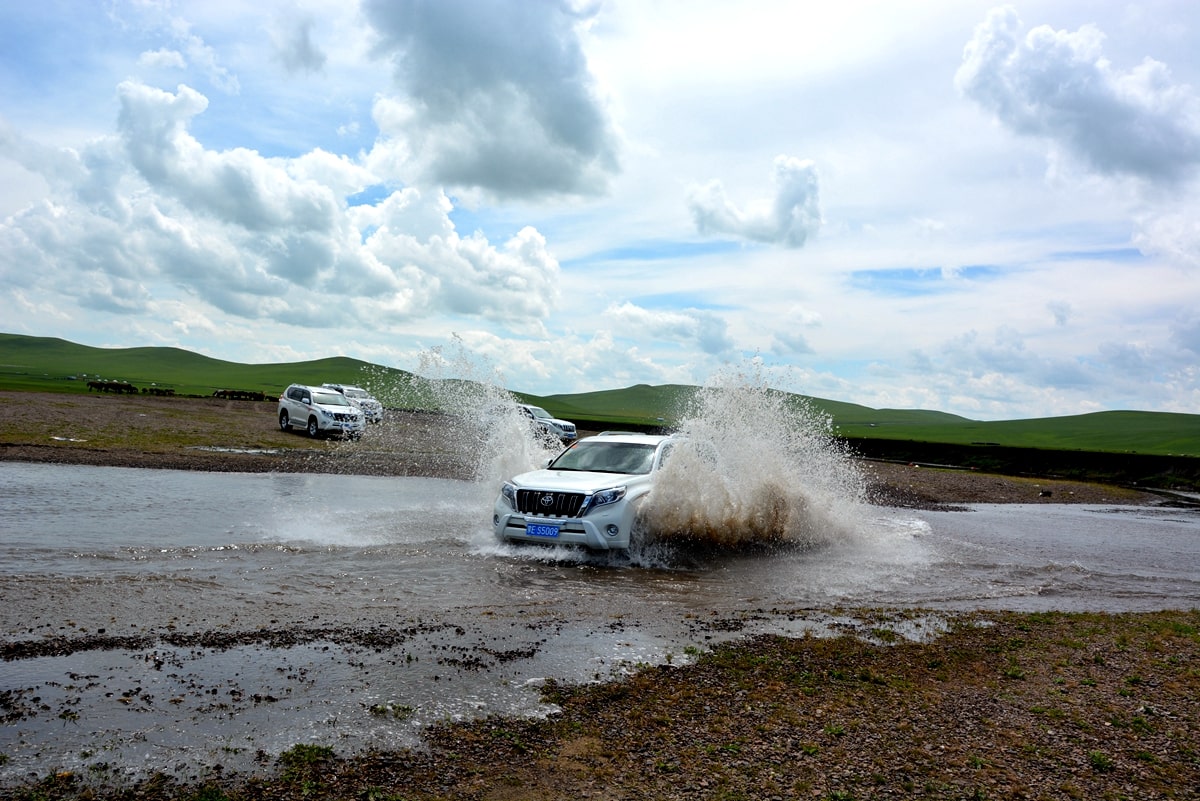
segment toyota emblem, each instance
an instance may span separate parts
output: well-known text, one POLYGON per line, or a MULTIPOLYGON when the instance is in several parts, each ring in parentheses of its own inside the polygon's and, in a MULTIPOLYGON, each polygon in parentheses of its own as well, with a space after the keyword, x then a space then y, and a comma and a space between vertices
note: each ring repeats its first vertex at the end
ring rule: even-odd
POLYGON ((553 494, 548 493, 541 496, 539 500, 540 505, 544 507, 549 507, 553 505, 555 500, 553 494))

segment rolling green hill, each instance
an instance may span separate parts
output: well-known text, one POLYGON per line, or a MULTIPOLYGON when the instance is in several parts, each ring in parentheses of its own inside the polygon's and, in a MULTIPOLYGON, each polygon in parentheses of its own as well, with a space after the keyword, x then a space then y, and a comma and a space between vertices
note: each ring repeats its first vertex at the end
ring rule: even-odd
POLYGON ((674 423, 698 388, 692 386, 674 385, 653 386, 640 384, 626 388, 575 394, 545 396, 535 401, 560 417, 617 424, 630 424, 651 426, 674 423))
POLYGON ((87 392, 87 380, 98 379, 125 381, 140 387, 155 386, 173 389, 179 395, 210 395, 216 389, 236 389, 261 391, 268 395, 277 395, 291 383, 314 383, 335 382, 359 385, 372 375, 378 383, 402 387, 411 384, 411 374, 345 357, 336 357, 295 363, 243 364, 218 360, 178 348, 154 347, 110 349, 85 346, 59 339, 0 334, 0 388, 48 391, 87 392))
MULTIPOLYGON (((181 349, 161 347, 117 349, 94 348, 59 339, 0 334, 0 389, 72 392, 86 392, 88 378, 123 380, 140 387, 167 387, 182 395, 211 395, 215 389, 242 389, 277 395, 290 383, 340 382, 368 386, 390 407, 428 408, 435 403, 426 383, 407 372, 344 357, 278 364, 241 364, 214 359, 181 349)), ((858 441, 883 440, 995 449, 999 447, 1124 454, 1200 457, 1200 415, 1133 411, 1113 411, 1063 417, 985 422, 929 410, 875 409, 845 402, 794 396, 832 419, 837 435, 858 441)), ((519 397, 543 406, 557 416, 597 426, 669 426, 679 419, 697 386, 643 384, 620 389, 539 397, 518 392, 519 397)))
MULTIPOLYGON (((658 423, 672 424, 686 409, 699 387, 682 385, 649 385, 641 384, 625 388, 576 394, 551 395, 541 399, 548 408, 568 417, 572 414, 579 418, 650 425, 658 423)), ((856 404, 797 395, 793 397, 797 403, 807 403, 814 411, 829 416, 839 428, 902 424, 934 426, 954 422, 972 422, 965 418, 942 412, 919 410, 877 410, 856 404)))
POLYGON ((1108 411, 1080 415, 1020 420, 982 422, 963 419, 938 423, 881 421, 872 427, 841 424, 838 433, 851 437, 899 439, 964 445, 995 446, 1106 452, 1200 456, 1200 415, 1131 411, 1108 411))

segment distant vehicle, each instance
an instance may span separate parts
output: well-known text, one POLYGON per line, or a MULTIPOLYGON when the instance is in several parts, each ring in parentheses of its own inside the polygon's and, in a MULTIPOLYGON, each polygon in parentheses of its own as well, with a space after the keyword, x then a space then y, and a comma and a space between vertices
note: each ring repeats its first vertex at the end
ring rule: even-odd
POLYGON ((293 384, 280 396, 278 404, 278 419, 281 430, 287 431, 292 428, 303 428, 310 437, 333 434, 355 438, 360 437, 365 426, 363 412, 341 393, 332 388, 293 384))
POLYGON ((573 443, 543 469, 520 474, 503 483, 494 505, 493 527, 495 537, 502 542, 520 542, 581 545, 594 550, 629 549, 640 505, 649 493, 676 440, 671 436, 621 433, 592 436, 573 443))
POLYGON ((537 433, 544 433, 564 443, 571 442, 577 439, 577 430, 575 424, 568 421, 555 418, 542 408, 534 405, 524 404, 517 404, 523 414, 529 418, 537 433))
POLYGON ((333 383, 324 383, 323 387, 337 390, 363 411, 368 423, 380 423, 383 419, 383 405, 366 390, 356 386, 333 383))

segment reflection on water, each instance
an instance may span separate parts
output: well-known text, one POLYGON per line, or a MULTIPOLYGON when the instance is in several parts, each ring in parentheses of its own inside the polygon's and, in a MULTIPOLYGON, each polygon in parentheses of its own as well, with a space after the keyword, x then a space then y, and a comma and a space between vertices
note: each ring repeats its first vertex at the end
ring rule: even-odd
MULTIPOLYGON (((107 638, 110 647, 8 660, 0 670, 0 687, 18 716, 0 732, 0 783, 102 761, 132 771, 221 764, 251 771, 258 748, 274 754, 298 742, 327 742, 340 752, 413 744, 427 721, 489 713, 544 714, 536 686, 547 675, 575 683, 606 678, 636 665, 678 661, 725 638, 756 632, 820 632, 844 621, 825 609, 875 607, 1142 610, 1200 605, 1200 514, 1192 510, 1061 506, 979 506, 967 512, 918 513, 860 506, 836 537, 727 555, 675 546, 622 555, 499 545, 490 536, 491 483, 324 475, 248 475, 0 463, 0 621, 6 645, 107 638), (238 643, 237 636, 259 632, 296 633, 291 645, 238 643)), ((917 618, 922 631, 936 631, 937 615, 917 618)))

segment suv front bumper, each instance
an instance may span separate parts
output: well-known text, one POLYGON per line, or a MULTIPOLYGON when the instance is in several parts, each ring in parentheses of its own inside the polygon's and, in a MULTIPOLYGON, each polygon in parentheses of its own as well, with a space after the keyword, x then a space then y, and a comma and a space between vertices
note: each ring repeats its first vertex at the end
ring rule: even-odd
POLYGON ((494 535, 500 542, 524 542, 547 546, 562 545, 582 546, 594 550, 623 550, 629 548, 634 520, 633 510, 626 504, 620 503, 592 510, 584 518, 559 518, 525 515, 515 512, 504 499, 500 497, 495 504, 493 522, 494 535), (541 536, 528 533, 531 525, 553 527, 557 529, 557 536, 541 536), (609 534, 610 526, 615 527, 616 534, 609 534))
POLYGON ((318 425, 321 432, 326 434, 337 433, 344 435, 355 435, 360 434, 365 430, 365 425, 360 421, 348 421, 326 420, 318 417, 318 425))

